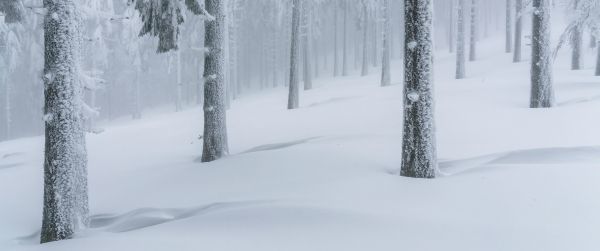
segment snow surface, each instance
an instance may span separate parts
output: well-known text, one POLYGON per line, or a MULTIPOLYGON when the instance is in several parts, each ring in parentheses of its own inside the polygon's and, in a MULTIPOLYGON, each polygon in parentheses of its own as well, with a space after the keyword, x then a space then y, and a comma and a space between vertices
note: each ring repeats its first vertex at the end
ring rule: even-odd
MULTIPOLYGON (((0 250, 96 251, 103 250, 147 251, 152 250, 268 251, 460 250, 597 250, 600 246, 600 188, 600 78, 593 77, 592 70, 569 71, 569 51, 561 52, 554 68, 558 107, 551 109, 529 109, 529 62, 512 64, 512 54, 504 54, 503 38, 482 41, 478 63, 468 63, 468 79, 454 80, 454 55, 440 53, 436 54, 437 139, 441 170, 445 176, 432 180, 411 179, 398 176, 401 161, 402 103, 400 61, 393 61, 393 87, 379 87, 379 75, 316 80, 314 90, 302 93, 300 110, 286 110, 287 90, 283 88, 243 97, 233 103, 228 115, 231 155, 213 163, 200 164, 202 115, 200 107, 173 114, 162 113, 146 116, 145 120, 107 124, 105 133, 88 135, 91 228, 71 240, 37 245, 42 213, 42 182, 43 138, 37 137, 0 143, 0 250)), ((585 55, 590 66, 594 54, 589 50, 585 55)))

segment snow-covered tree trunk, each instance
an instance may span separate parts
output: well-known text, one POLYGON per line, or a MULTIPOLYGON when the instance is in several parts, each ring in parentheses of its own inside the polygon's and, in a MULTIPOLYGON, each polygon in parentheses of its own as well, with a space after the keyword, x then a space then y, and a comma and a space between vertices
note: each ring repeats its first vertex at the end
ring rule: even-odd
POLYGON ((142 114, 141 93, 141 66, 135 66, 135 76, 133 92, 134 107, 133 108, 132 118, 136 120, 142 118, 142 114))
POLYGON ((478 22, 479 22, 477 13, 478 11, 478 0, 472 0, 471 5, 470 27, 470 44, 469 61, 475 61, 477 57, 477 42, 478 22))
POLYGON ((522 58, 522 26, 523 4, 523 0, 515 0, 515 17, 516 21, 515 26, 515 30, 513 58, 513 62, 520 62, 522 58))
POLYGON ((338 26, 339 20, 338 16, 339 8, 339 2, 336 0, 334 0, 333 8, 334 10, 334 18, 333 16, 334 22, 334 31, 333 29, 334 35, 334 47, 333 45, 334 55, 333 61, 334 67, 334 76, 338 76, 340 75, 339 56, 339 40, 338 42, 339 30, 338 26))
POLYGON ((382 63, 382 67, 381 86, 387 86, 391 85, 390 59, 391 55, 391 34, 392 36, 391 27, 390 2, 390 0, 383 0, 383 14, 384 18, 383 33, 383 48, 382 63))
POLYGON ((597 52, 596 67, 595 72, 595 76, 600 76, 600 46, 596 46, 597 52))
POLYGON ((462 79, 466 77, 466 58, 465 33, 466 27, 465 16, 466 0, 458 0, 457 15, 457 42, 456 65, 456 73, 455 75, 456 79, 462 79))
POLYGON ((379 55, 381 50, 379 46, 381 32, 379 19, 381 18, 377 15, 379 14, 377 10, 379 8, 375 8, 372 12, 373 17, 368 19, 372 19, 373 20, 369 23, 372 23, 372 28, 371 30, 373 38, 371 40, 372 53, 371 58, 372 66, 375 67, 379 67, 380 60, 379 55))
POLYGON ((292 13, 292 23, 291 40, 290 67, 289 88, 288 105, 288 109, 297 109, 299 106, 299 88, 300 90, 299 81, 299 54, 300 38, 301 0, 293 0, 292 13))
POLYGON ((311 21, 311 7, 308 1, 302 3, 302 10, 301 10, 303 18, 302 30, 301 35, 302 33, 303 59, 303 70, 304 90, 308 90, 312 89, 312 77, 311 54, 311 43, 310 45, 311 37, 310 31, 311 21))
POLYGON ((405 0, 405 20, 406 39, 404 63, 405 67, 404 88, 404 114, 403 147, 401 171, 401 176, 420 178, 434 178, 437 171, 436 149, 435 141, 433 77, 433 8, 431 0, 405 0))
POLYGON ((4 85, 4 111, 4 138, 6 139, 10 139, 12 134, 11 129, 12 124, 11 121, 12 120, 11 115, 12 110, 11 105, 11 85, 9 80, 8 77, 9 72, 5 70, 2 74, 1 78, 2 82, 4 85))
POLYGON ((363 14, 362 19, 363 38, 362 45, 363 46, 362 51, 362 65, 361 76, 365 76, 369 74, 369 52, 368 48, 369 42, 369 31, 368 26, 369 28, 368 7, 367 0, 362 0, 362 10, 363 14))
POLYGON ((43 220, 41 232, 41 243, 71 238, 78 229, 86 226, 88 222, 87 159, 82 111, 83 87, 80 81, 80 68, 82 35, 81 30, 81 19, 77 0, 44 0, 44 6, 47 13, 44 21, 45 51, 44 81, 45 89, 45 149, 44 172, 44 199, 43 220))
POLYGON ((178 45, 178 49, 175 53, 176 67, 176 96, 175 100, 176 100, 175 104, 176 112, 178 112, 182 111, 183 105, 182 97, 183 95, 182 71, 182 66, 181 49, 182 49, 180 45, 178 45))
POLYGON ((343 36, 342 40, 343 40, 342 69, 342 75, 344 76, 348 76, 349 72, 348 71, 348 63, 349 58, 348 43, 348 19, 349 5, 346 0, 345 2, 344 0, 344 4, 343 27, 343 36))
POLYGON ((456 45, 455 46, 456 38, 455 39, 456 31, 456 25, 455 20, 456 12, 455 1, 457 0, 449 0, 449 11, 450 11, 449 15, 448 34, 449 32, 448 41, 449 51, 450 53, 454 53, 454 52, 456 45))
POLYGON ((511 23, 513 22, 512 17, 512 11, 513 7, 512 6, 512 1, 514 0, 506 0, 506 28, 506 32, 505 39, 506 37, 505 46, 505 52, 507 53, 511 53, 512 51, 512 40, 513 42, 512 35, 513 33, 512 28, 513 24, 511 23))
POLYGON ((583 27, 577 26, 573 32, 572 37, 571 46, 572 44, 572 52, 571 69, 574 70, 581 70, 583 66, 582 62, 583 40, 583 27))
POLYGON ((225 92, 224 45, 225 47, 225 9, 224 0, 205 0, 205 9, 214 19, 205 21, 205 46, 207 50, 205 59, 204 76, 205 81, 204 92, 204 125, 202 162, 209 162, 219 159, 228 153, 228 145, 226 121, 225 92))
POLYGON ((530 108, 541 108, 552 107, 554 104, 554 100, 552 68, 552 56, 550 40, 551 33, 550 14, 551 9, 549 0, 533 0, 533 4, 532 41, 531 83, 531 93, 530 108))

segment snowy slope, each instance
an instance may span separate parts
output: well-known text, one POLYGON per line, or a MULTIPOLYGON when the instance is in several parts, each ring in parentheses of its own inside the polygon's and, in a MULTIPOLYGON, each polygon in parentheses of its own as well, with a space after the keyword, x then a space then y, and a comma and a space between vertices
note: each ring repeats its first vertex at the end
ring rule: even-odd
MULTIPOLYGON (((38 137, 0 143, 0 250, 127 250, 293 251, 341 250, 599 250, 600 220, 600 79, 589 70, 575 72, 568 70, 568 52, 563 52, 555 65, 558 108, 546 110, 528 110, 528 62, 512 64, 510 55, 501 53, 503 46, 484 40, 481 46, 480 61, 467 65, 468 80, 452 80, 454 56, 442 53, 436 56, 436 88, 439 155, 444 176, 434 180, 417 180, 397 176, 401 148, 402 86, 378 87, 378 75, 318 80, 314 90, 302 93, 300 110, 286 111, 286 90, 280 89, 245 96, 235 102, 228 115, 231 155, 222 160, 206 164, 196 162, 201 152, 201 109, 193 109, 175 114, 152 115, 141 121, 108 125, 105 133, 88 136, 90 159, 90 193, 92 227, 71 240, 39 245, 37 233, 41 223, 42 195, 42 139, 38 137)), ((395 62, 394 83, 399 83, 400 62, 395 62)), ((591 66, 594 52, 590 51, 586 63, 591 66)))

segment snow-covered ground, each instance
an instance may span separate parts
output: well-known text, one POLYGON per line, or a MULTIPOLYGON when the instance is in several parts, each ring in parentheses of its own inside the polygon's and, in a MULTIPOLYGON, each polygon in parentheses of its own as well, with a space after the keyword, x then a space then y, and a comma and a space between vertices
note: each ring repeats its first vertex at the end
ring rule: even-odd
POLYGON ((437 139, 442 177, 432 180, 411 179, 398 176, 401 152, 402 96, 399 62, 395 62, 394 87, 380 88, 378 75, 318 80, 314 90, 301 93, 301 110, 285 110, 287 94, 284 88, 245 96, 234 102, 228 116, 231 156, 205 165, 196 161, 201 152, 201 110, 197 108, 174 114, 153 114, 140 121, 107 125, 105 133, 88 136, 90 195, 92 226, 73 240, 37 245, 42 213, 42 173, 43 139, 39 137, 0 143, 0 250, 104 251, 195 250, 219 251, 416 250, 599 250, 600 243, 600 79, 592 75, 593 51, 586 52, 588 70, 569 71, 568 51, 561 52, 555 68, 558 108, 536 110, 528 109, 529 83, 529 62, 513 64, 510 55, 502 53, 503 45, 491 41, 503 41, 499 38, 482 41, 479 61, 468 65, 468 80, 453 80, 454 56, 440 52, 436 56, 437 139))

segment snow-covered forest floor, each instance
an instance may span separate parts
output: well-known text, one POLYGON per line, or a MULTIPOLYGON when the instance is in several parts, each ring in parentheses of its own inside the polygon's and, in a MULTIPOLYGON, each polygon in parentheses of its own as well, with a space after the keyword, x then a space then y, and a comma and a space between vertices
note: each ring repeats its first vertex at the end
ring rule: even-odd
POLYGON ((453 80, 455 56, 440 52, 436 56, 437 139, 442 177, 432 180, 411 179, 398 176, 401 152, 402 98, 400 61, 394 62, 394 86, 379 88, 378 75, 318 80, 315 89, 302 93, 300 110, 286 111, 287 92, 283 88, 242 97, 234 102, 228 116, 231 155, 219 161, 203 164, 196 161, 201 152, 202 109, 197 108, 178 113, 153 114, 140 121, 106 125, 104 133, 88 136, 90 196, 92 227, 71 240, 39 245, 43 187, 43 137, 0 142, 0 250, 125 250, 129 251, 170 250, 251 251, 384 250, 596 250, 600 245, 600 201, 598 185, 600 178, 600 79, 592 74, 593 51, 586 53, 589 70, 570 71, 568 50, 560 53, 555 69, 558 108, 528 110, 529 84, 529 62, 512 64, 511 55, 502 53, 499 38, 482 41, 479 61, 468 65, 467 80, 453 80))

